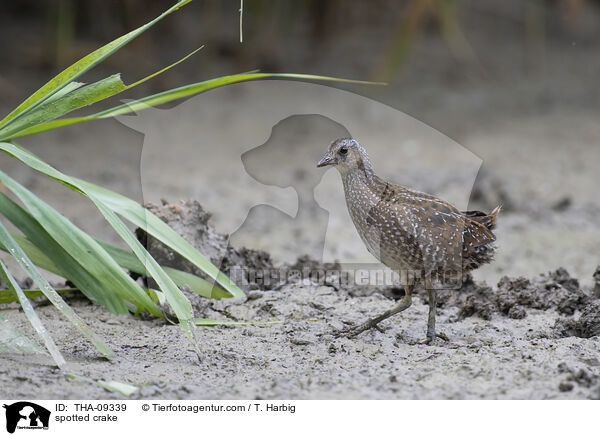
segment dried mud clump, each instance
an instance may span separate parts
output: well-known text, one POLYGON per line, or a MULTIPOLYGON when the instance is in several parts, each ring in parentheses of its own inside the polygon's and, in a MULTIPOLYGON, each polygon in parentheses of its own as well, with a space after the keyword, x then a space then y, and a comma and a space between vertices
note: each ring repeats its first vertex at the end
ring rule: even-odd
POLYGON ((498 311, 495 299, 495 295, 491 287, 484 284, 476 283, 470 274, 463 275, 462 287, 458 290, 438 291, 438 305, 441 307, 459 307, 458 319, 462 319, 473 316, 477 316, 486 320, 490 320, 494 313, 498 311))
MULTIPOLYGON (((458 319, 462 319, 472 316, 478 316, 487 320, 491 319, 495 312, 514 319, 521 319, 527 316, 527 309, 534 309, 545 310, 554 309, 559 313, 565 315, 573 315, 576 310, 586 310, 590 305, 591 297, 581 289, 577 280, 569 276, 568 272, 563 267, 547 274, 543 274, 532 280, 521 277, 515 278, 503 277, 499 281, 495 292, 487 285, 474 282, 470 274, 464 276, 461 290, 438 291, 438 307, 459 307, 458 319)), ((426 303, 426 293, 422 290, 418 292, 426 303)))
MULTIPOLYGON (((567 392, 573 390, 575 386, 584 389, 589 390, 588 398, 597 400, 600 399, 600 378, 589 370, 583 368, 573 369, 563 362, 558 365, 558 372, 561 374, 566 374, 566 378, 558 384, 558 389, 562 392, 567 392)), ((593 363, 597 365, 597 360, 593 363)))
MULTIPOLYGON (((470 274, 465 274, 462 279, 462 285, 460 289, 439 289, 437 292, 437 308, 450 308, 455 307, 459 309, 457 316, 459 320, 473 316, 477 316, 483 319, 490 320, 493 314, 498 312, 494 290, 484 283, 479 283, 475 282, 470 274)), ((403 287, 387 287, 382 290, 382 294, 391 299, 397 300, 403 297, 405 293, 403 287)), ((428 304, 428 295, 427 291, 420 283, 415 288, 414 293, 418 295, 425 304, 428 304)), ((369 295, 373 292, 364 292, 364 295, 369 295)), ((355 295, 362 295, 355 291, 355 295)))
POLYGON ((484 319, 488 320, 492 318, 492 314, 496 311, 492 289, 487 286, 477 284, 471 280, 464 284, 460 291, 459 291, 462 304, 459 305, 460 309, 457 318, 462 319, 473 316, 478 316, 484 319))
POLYGON ((582 310, 588 305, 590 298, 579 286, 578 280, 570 277, 564 267, 548 274, 543 274, 531 281, 522 277, 514 279, 504 277, 498 282, 497 302, 499 311, 513 318, 525 317, 525 308, 530 308, 544 310, 554 308, 560 313, 566 315, 573 315, 576 310, 582 310), (520 316, 510 316, 516 314, 520 316))
POLYGON ((283 269, 285 275, 281 277, 281 285, 287 283, 308 280, 315 284, 329 286, 339 291, 340 286, 344 283, 342 274, 342 269, 339 262, 329 263, 324 263, 316 260, 307 255, 304 255, 297 258, 294 264, 285 265, 283 269))
MULTIPOLYGON (((217 232, 210 224, 211 213, 205 211, 197 201, 190 200, 172 204, 164 200, 161 205, 145 204, 146 208, 166 223, 195 248, 209 259, 215 265, 245 291, 278 289, 287 283, 308 280, 315 283, 339 287, 341 271, 340 263, 321 263, 307 256, 300 256, 294 264, 276 266, 269 253, 263 251, 230 246, 228 236, 217 232)), ((201 271, 184 258, 138 227, 135 234, 160 264, 205 277, 201 271)))
POLYGON ((327 263, 323 263, 314 259, 307 255, 299 256, 297 260, 294 264, 289 265, 289 270, 294 270, 306 272, 323 271, 333 271, 338 273, 341 272, 341 266, 339 262, 327 263))
MULTIPOLYGON (((197 201, 182 201, 177 204, 171 204, 163 200, 161 205, 145 204, 146 208, 166 223, 195 248, 226 274, 231 276, 244 290, 260 289, 269 289, 274 285, 263 280, 263 272, 273 270, 273 263, 269 254, 263 251, 242 248, 238 250, 229 244, 227 235, 216 232, 209 222, 211 214, 205 211, 197 201)), ((197 275, 206 277, 201 271, 184 258, 139 228, 136 231, 137 237, 160 264, 182 270, 197 275)))
POLYGON ((600 336, 600 301, 594 301, 585 308, 577 319, 569 318, 562 318, 557 320, 553 328, 560 337, 574 336, 584 338, 590 338, 596 336, 600 336))

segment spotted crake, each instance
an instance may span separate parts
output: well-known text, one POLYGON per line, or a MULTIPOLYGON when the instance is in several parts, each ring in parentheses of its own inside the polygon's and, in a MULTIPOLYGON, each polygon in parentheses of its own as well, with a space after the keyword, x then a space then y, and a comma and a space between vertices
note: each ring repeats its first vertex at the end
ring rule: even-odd
POLYGON ((429 313, 426 339, 422 342, 429 343, 437 336, 447 339, 444 334, 436 334, 435 324, 436 288, 448 282, 456 283, 456 279, 484 264, 491 262, 495 251, 493 230, 500 207, 495 208, 490 214, 477 211, 460 211, 450 204, 433 196, 385 181, 376 175, 365 149, 354 139, 344 138, 333 141, 317 166, 334 166, 341 174, 348 211, 359 234, 371 254, 388 267, 399 273, 405 283, 405 296, 395 307, 343 333, 351 337, 377 326, 379 322, 410 307, 414 282, 409 282, 408 274, 419 277, 427 289, 429 298, 429 313))

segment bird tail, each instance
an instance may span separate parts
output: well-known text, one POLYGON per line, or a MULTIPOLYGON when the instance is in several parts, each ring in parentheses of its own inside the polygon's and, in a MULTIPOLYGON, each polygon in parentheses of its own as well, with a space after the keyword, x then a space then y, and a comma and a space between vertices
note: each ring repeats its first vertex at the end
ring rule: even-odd
POLYGON ((493 211, 488 214, 480 211, 467 211, 463 212, 463 214, 474 221, 478 222, 483 225, 489 230, 495 229, 497 216, 501 210, 502 206, 498 205, 493 211))
POLYGON ((502 205, 498 205, 497 207, 493 209, 491 213, 489 215, 491 218, 493 223, 491 225, 495 227, 497 217, 502 208, 502 205))

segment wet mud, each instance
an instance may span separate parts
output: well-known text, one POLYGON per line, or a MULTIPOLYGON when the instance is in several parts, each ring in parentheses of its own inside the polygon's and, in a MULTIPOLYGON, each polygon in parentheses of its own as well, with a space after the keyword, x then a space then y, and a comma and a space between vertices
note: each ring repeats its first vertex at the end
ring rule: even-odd
MULTIPOLYGON (((254 291, 251 298, 259 298, 261 292, 281 289, 287 285, 299 285, 307 280, 314 285, 330 286, 334 291, 353 297, 366 297, 377 293, 392 300, 398 300, 404 296, 403 286, 378 287, 345 283, 341 280, 342 266, 338 263, 323 263, 306 255, 299 257, 294 264, 279 262, 263 251, 232 247, 228 240, 228 235, 218 233, 210 223, 210 214, 196 201, 183 201, 176 204, 163 200, 161 205, 149 204, 145 206, 168 224, 197 249, 208 256, 213 263, 220 266, 229 275, 236 267, 236 272, 243 271, 240 283, 245 291, 254 291), (334 274, 328 277, 318 275, 324 271, 334 274)), ((461 289, 438 290, 438 308, 453 308, 457 311, 453 318, 456 322, 471 316, 491 321, 496 315, 515 319, 523 319, 531 309, 546 311, 550 310, 569 317, 559 319, 554 327, 558 335, 588 338, 600 334, 600 299, 596 296, 600 282, 600 265, 594 274, 595 286, 593 290, 583 290, 577 279, 571 276, 564 267, 530 279, 523 277, 502 277, 494 288, 483 282, 476 282, 470 274, 464 275, 461 289), (581 314, 574 318, 576 312, 581 314)), ((136 233, 160 263, 196 274, 203 274, 189 262, 158 241, 138 229, 136 233)), ((424 304, 428 304, 427 292, 420 284, 415 291, 424 304)), ((187 291, 197 308, 206 308, 206 302, 187 291)))
MULTIPOLYGON (((105 360, 59 316, 51 305, 38 304, 36 309, 69 362, 70 371, 92 378, 125 382, 140 387, 133 398, 190 399, 282 398, 304 399, 600 399, 600 305, 597 270, 590 285, 582 286, 585 277, 574 278, 563 268, 532 277, 504 277, 492 285, 465 275, 461 289, 439 291, 437 328, 451 339, 447 342, 438 339, 431 345, 418 344, 425 335, 428 309, 425 290, 416 288, 412 307, 380 324, 381 330, 371 330, 351 339, 334 335, 336 331, 361 322, 392 307, 404 294, 402 287, 346 284, 338 280, 344 268, 336 263, 324 264, 306 255, 289 264, 273 259, 268 253, 230 246, 227 236, 214 231, 208 213, 196 202, 163 203, 149 208, 213 261, 232 270, 241 266, 249 273, 270 268, 285 272, 267 287, 260 278, 245 284, 246 299, 205 299, 187 291, 197 317, 239 322, 239 325, 199 327, 197 335, 202 356, 199 360, 179 327, 163 320, 111 314, 81 297, 68 299, 71 306, 116 352, 116 358, 105 360), (313 279, 310 272, 331 271, 329 279, 313 279)), ((118 395, 89 384, 70 381, 53 367, 48 356, 5 355, 0 373, 4 398, 118 398, 118 395)), ((138 231, 160 262, 195 273, 193 267, 138 231)), ((31 337, 36 338, 21 311, 13 304, 2 315, 31 337)))
POLYGON ((479 283, 474 281, 471 275, 466 275, 463 280, 463 285, 460 290, 446 291, 440 291, 439 307, 451 306, 459 309, 457 318, 461 319, 472 316, 477 316, 486 320, 492 319, 494 315, 499 315, 514 319, 521 319, 526 317, 529 309, 546 310, 553 310, 560 314, 571 315, 588 307, 594 297, 591 292, 581 288, 577 279, 570 277, 569 273, 562 267, 555 271, 542 274, 537 277, 530 279, 523 277, 512 278, 505 276, 501 278, 494 289, 485 283, 479 283))

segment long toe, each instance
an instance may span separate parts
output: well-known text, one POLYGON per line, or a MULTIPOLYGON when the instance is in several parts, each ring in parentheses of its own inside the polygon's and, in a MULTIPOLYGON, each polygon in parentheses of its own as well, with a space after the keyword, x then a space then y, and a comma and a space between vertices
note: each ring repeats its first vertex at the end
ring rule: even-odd
POLYGON ((418 342, 420 344, 430 345, 434 342, 436 338, 439 338, 447 342, 449 341, 449 338, 443 333, 434 333, 432 334, 428 334, 426 338, 418 342))
POLYGON ((357 329, 357 326, 349 326, 344 328, 335 330, 332 332, 333 336, 337 338, 344 337, 352 337, 354 336, 353 332, 357 329))
POLYGON ((368 330, 374 328, 381 329, 375 324, 370 320, 356 326, 352 326, 339 331, 333 334, 337 337, 344 337, 351 338, 355 337, 368 330))
POLYGON ((450 341, 447 335, 443 333, 437 333, 436 336, 441 339, 447 342, 449 342, 450 341))
POLYGON ((359 335, 365 331, 370 329, 372 327, 365 325, 368 323, 364 323, 349 329, 348 330, 344 336, 348 337, 349 338, 353 338, 359 335))

